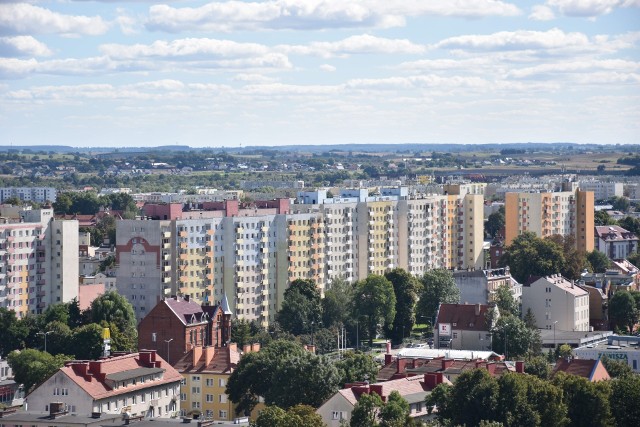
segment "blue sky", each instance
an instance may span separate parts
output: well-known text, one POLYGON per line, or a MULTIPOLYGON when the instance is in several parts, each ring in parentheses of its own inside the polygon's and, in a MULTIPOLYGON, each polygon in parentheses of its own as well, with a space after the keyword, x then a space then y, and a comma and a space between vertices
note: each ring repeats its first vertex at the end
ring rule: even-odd
POLYGON ((270 0, 266 1, 46 0, 17 1, 0 0, 0 145, 149 146, 172 144, 218 147, 261 145, 366 143, 486 143, 517 142, 640 143, 640 0, 548 0, 530 1, 466 0, 270 0))

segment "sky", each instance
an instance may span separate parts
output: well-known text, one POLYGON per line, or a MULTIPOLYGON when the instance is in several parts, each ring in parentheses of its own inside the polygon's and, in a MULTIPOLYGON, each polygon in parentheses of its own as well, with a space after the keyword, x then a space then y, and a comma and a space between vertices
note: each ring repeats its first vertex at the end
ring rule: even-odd
POLYGON ((267 0, 263 1, 151 0, 0 0, 0 146, 61 144, 76 147, 187 145, 194 147, 220 147, 331 144, 423 143, 466 144, 529 142, 564 142, 610 144, 640 144, 640 0, 267 0))

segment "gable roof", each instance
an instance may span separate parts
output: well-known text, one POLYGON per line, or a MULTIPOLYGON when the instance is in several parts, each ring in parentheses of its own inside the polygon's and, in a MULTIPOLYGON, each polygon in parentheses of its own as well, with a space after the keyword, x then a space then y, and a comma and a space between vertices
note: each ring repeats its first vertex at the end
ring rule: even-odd
POLYGON ((202 353, 199 359, 194 364, 193 361, 194 348, 186 353, 178 362, 174 364, 174 368, 183 374, 188 373, 207 373, 230 374, 234 371, 238 364, 241 354, 235 346, 209 348, 215 352, 209 363, 206 363, 206 349, 202 353))
POLYGON ((170 298, 166 298, 160 303, 164 303, 184 325, 203 322, 207 320, 204 316, 205 313, 200 305, 193 301, 184 299, 178 296, 170 298))
POLYGON ((490 306, 482 304, 441 304, 439 308, 437 319, 437 323, 451 323, 452 329, 478 331, 489 331, 489 326, 487 320, 487 314, 490 306))
POLYGON ((178 371, 173 368, 153 351, 155 362, 147 362, 141 357, 142 353, 130 353, 92 361, 75 361, 69 362, 58 371, 59 375, 65 375, 95 400, 102 399, 112 396, 127 393, 132 391, 180 381, 182 377, 178 371), (158 380, 147 381, 124 387, 112 388, 105 380, 113 381, 131 378, 134 373, 142 375, 163 372, 162 378, 158 380))
POLYGON ((601 360, 581 359, 570 359, 559 359, 556 363, 556 365, 553 371, 553 375, 560 371, 569 374, 574 375, 588 379, 590 381, 597 381, 611 379, 601 360))
POLYGON ((638 237, 633 233, 619 226, 615 225, 608 225, 606 226, 595 226, 595 232, 597 237, 608 242, 617 241, 638 240, 638 237))

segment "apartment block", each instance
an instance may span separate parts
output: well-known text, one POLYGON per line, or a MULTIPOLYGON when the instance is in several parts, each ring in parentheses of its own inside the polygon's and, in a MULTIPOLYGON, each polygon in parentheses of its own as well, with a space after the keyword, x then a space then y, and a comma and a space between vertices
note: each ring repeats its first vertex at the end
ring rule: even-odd
POLYGON ((614 197, 621 197, 624 195, 623 190, 623 182, 604 182, 596 180, 584 180, 579 182, 579 188, 583 191, 590 191, 594 193, 594 199, 601 201, 610 199, 614 197))
POLYGON ((8 198, 16 197, 23 201, 31 201, 39 203, 44 203, 46 202, 55 203, 57 195, 57 189, 50 187, 5 187, 0 189, 0 203, 4 203, 8 198))
POLYGON ((296 204, 286 199, 253 202, 243 206, 236 200, 202 203, 197 210, 191 207, 179 211, 172 205, 149 207, 146 217, 155 219, 117 221, 118 290, 130 300, 140 320, 162 298, 180 294, 200 303, 218 304, 226 295, 231 310, 241 319, 255 320, 266 326, 272 321, 284 298, 284 290, 296 279, 312 279, 322 293, 336 278, 352 282, 400 267, 418 276, 433 268, 482 268, 483 196, 479 194, 410 196, 404 187, 382 190, 379 196, 369 196, 366 189, 342 190, 338 197, 328 198, 325 190, 299 192, 296 204))
POLYGON ((28 314, 39 314, 50 304, 70 301, 78 296, 78 221, 55 221, 52 209, 41 209, 39 210, 25 210, 20 213, 20 222, 0 222, 0 306, 15 311, 20 318, 28 314))
POLYGON ((557 273, 556 275, 541 278, 530 284, 523 287, 522 302, 522 312, 525 313, 530 309, 535 317, 538 328, 550 330, 555 329, 559 331, 589 331, 590 308, 589 299, 589 293, 557 273))
POLYGON ((610 226, 595 226, 595 246, 597 250, 605 254, 612 260, 625 260, 632 252, 637 252, 639 239, 635 234, 619 226, 612 225, 610 226))
POLYGON ((504 268, 490 269, 484 270, 480 269, 471 271, 463 270, 454 271, 453 276, 460 293, 460 302, 467 304, 488 304, 494 301, 497 289, 501 286, 507 286, 512 292, 515 301, 520 302, 522 294, 522 286, 511 276, 509 267, 504 268))
POLYGON ((592 251, 594 247, 594 192, 577 190, 574 191, 550 192, 514 192, 505 194, 505 244, 509 246, 515 237, 527 231, 532 232, 543 239, 553 235, 574 236, 577 250, 592 251))

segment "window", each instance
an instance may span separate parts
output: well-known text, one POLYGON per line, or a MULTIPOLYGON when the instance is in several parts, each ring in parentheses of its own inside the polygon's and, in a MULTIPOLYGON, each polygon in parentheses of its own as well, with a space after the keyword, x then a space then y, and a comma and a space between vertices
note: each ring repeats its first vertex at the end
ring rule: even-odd
POLYGON ((192 381, 195 382, 199 382, 200 380, 200 376, 198 376, 194 375, 193 377, 192 375, 192 381))
POLYGON ((192 387, 192 394, 200 394, 200 387, 192 387))
POLYGON ((226 382, 225 379, 219 379, 219 387, 224 387, 226 386, 226 382))
POLYGON ((200 407, 200 402, 196 401, 195 401, 193 402, 192 403, 192 409, 199 409, 200 407))
POLYGON ((346 418, 346 413, 343 411, 333 411, 332 414, 332 420, 342 420, 346 418))
POLYGON ((206 402, 213 402, 214 400, 214 395, 208 394, 206 396, 206 402))
POLYGON ((225 410, 220 410, 219 413, 219 417, 222 421, 223 420, 227 419, 227 411, 225 410))
POLYGON ((212 379, 206 379, 206 386, 214 386, 214 380, 212 379))
POLYGON ((227 396, 226 394, 223 394, 219 395, 219 403, 227 403, 227 396))

